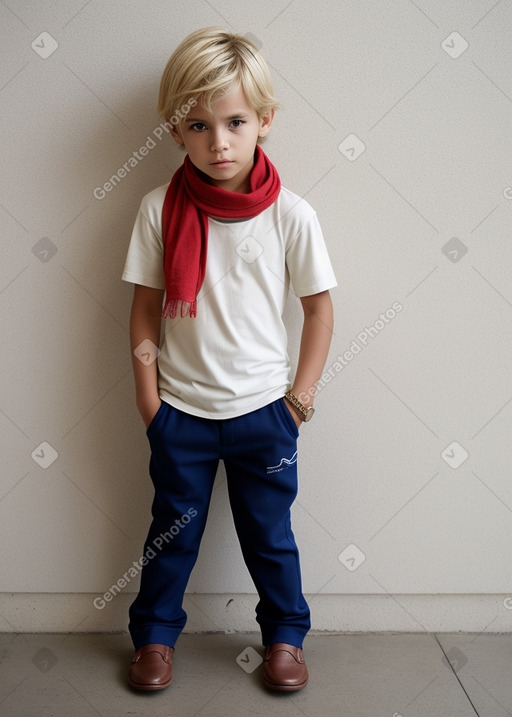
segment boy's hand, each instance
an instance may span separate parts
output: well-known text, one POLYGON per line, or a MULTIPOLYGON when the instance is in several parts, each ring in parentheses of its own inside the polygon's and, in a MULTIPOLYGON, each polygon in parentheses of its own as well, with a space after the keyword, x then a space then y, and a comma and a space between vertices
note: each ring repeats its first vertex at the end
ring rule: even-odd
POLYGON ((288 400, 285 400, 285 404, 290 412, 294 421, 295 421, 297 428, 300 429, 300 427, 303 421, 298 412, 290 403, 288 400))
POLYGON ((156 402, 148 406, 141 407, 139 410, 142 418, 147 429, 158 411, 162 403, 159 397, 156 402))

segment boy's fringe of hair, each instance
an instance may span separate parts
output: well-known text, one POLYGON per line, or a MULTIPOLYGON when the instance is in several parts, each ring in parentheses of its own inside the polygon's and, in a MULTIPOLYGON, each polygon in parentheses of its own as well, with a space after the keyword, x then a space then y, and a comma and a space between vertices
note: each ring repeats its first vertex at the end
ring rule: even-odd
POLYGON ((172 54, 164 70, 160 85, 158 108, 160 114, 167 121, 180 110, 181 106, 201 97, 201 103, 209 110, 213 101, 227 95, 241 84, 249 104, 256 110, 260 118, 278 107, 278 103, 273 94, 273 85, 268 65, 254 43, 244 36, 227 31, 220 27, 209 27, 195 31, 185 38, 172 54))

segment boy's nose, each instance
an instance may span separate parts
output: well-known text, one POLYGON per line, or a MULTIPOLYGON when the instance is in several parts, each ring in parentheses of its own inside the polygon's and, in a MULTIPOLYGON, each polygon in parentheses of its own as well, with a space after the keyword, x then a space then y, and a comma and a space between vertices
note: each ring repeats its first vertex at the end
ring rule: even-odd
POLYGON ((211 147, 212 152, 219 152, 227 150, 229 148, 229 144, 226 138, 223 135, 219 134, 214 136, 211 147))

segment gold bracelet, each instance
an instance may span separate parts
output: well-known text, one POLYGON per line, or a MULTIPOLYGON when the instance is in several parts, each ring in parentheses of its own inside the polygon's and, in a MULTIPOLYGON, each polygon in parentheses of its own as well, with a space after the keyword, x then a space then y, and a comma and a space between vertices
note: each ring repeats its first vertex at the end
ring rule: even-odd
POLYGON ((314 414, 315 410, 312 406, 307 407, 302 403, 299 400, 292 391, 286 391, 285 397, 294 407, 298 409, 302 416, 303 422, 309 422, 312 418, 314 414))

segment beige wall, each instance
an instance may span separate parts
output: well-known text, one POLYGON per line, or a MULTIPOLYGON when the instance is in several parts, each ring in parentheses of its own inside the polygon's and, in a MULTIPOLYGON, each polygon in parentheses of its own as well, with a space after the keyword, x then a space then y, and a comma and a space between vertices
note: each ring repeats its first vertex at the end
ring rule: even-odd
MULTIPOLYGON (((267 0, 263 2, 128 0, 115 2, 9 0, 1 4, 0 125, 2 135, 0 309, 2 323, 0 425, 3 446, 0 479, 0 589, 37 614, 45 593, 82 594, 83 606, 67 618, 60 598, 59 617, 29 623, 34 628, 97 623, 92 598, 107 591, 139 557, 150 518, 151 485, 147 475, 148 447, 134 401, 128 342, 128 314, 132 288, 119 280, 128 241, 141 196, 170 177, 183 158, 160 128, 155 108, 160 73, 171 51, 190 30, 215 23, 256 36, 271 66, 282 107, 265 148, 281 172, 283 183, 317 208, 337 275, 335 336, 315 420, 301 431, 300 494, 294 509, 295 530, 302 554, 305 591, 315 597, 319 624, 334 629, 388 629, 396 625, 387 606, 399 613, 415 595, 417 608, 401 613, 404 628, 421 629, 442 595, 458 596, 458 608, 443 626, 466 628, 470 593, 490 598, 481 614, 481 624, 509 630, 512 611, 506 609, 512 534, 511 430, 512 414, 512 293, 511 284, 512 154, 511 5, 489 1, 357 2, 267 0), (136 152, 141 159, 109 193, 99 190, 136 152), (356 595, 375 597, 373 617, 361 622, 357 617, 356 595)), ((217 594, 253 592, 233 530, 222 470, 214 492, 208 529, 189 590, 225 603, 217 594)), ((293 301, 286 312, 293 353, 299 339, 300 307, 293 301)), ((25 629, 25 617, 12 608, 0 629, 25 629)), ((251 609, 239 624, 253 628, 251 609)), ((101 613, 106 626, 113 603, 101 613)), ((122 592, 136 591, 136 578, 122 592)))

